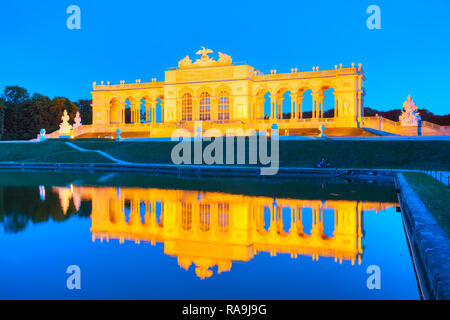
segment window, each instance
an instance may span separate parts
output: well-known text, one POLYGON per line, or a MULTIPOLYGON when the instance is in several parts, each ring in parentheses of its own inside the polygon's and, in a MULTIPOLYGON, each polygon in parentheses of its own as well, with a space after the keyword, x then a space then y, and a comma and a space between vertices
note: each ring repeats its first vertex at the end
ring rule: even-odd
POLYGON ((208 204, 200 204, 200 230, 204 232, 206 232, 210 230, 210 205, 208 204))
POLYGON ((229 96, 227 92, 226 91, 222 91, 219 93, 219 97, 218 116, 218 120, 229 120, 229 96))
POLYGON ((190 204, 182 203, 181 221, 182 229, 186 231, 187 231, 191 230, 192 224, 192 205, 190 204))
POLYGON ((189 93, 185 93, 182 97, 182 121, 192 121, 192 97, 189 93))
POLYGON ((203 92, 200 97, 200 120, 209 120, 211 119, 210 114, 210 97, 209 93, 205 92, 203 92))
POLYGON ((225 233, 229 231, 229 205, 226 203, 219 203, 218 206, 218 228, 220 232, 225 233))

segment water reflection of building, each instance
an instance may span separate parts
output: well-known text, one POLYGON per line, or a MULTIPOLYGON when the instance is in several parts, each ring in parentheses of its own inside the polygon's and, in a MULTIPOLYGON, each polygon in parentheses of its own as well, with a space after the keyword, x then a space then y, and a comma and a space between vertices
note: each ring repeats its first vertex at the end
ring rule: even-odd
POLYGON ((344 260, 361 263, 362 247, 362 211, 367 210, 382 210, 397 204, 387 203, 352 201, 333 201, 286 199, 228 194, 224 193, 158 189, 98 187, 77 187, 57 188, 60 195, 62 205, 67 206, 68 197, 92 201, 92 238, 101 240, 118 239, 122 244, 125 240, 150 242, 153 246, 156 242, 163 242, 165 254, 177 257, 179 266, 187 270, 193 263, 196 268, 196 273, 201 279, 212 276, 212 268, 217 266, 219 273, 230 270, 233 261, 249 261, 260 252, 267 252, 274 256, 279 253, 290 254, 293 259, 299 255, 311 256, 314 261, 321 257, 334 257, 335 261, 340 263, 344 260))

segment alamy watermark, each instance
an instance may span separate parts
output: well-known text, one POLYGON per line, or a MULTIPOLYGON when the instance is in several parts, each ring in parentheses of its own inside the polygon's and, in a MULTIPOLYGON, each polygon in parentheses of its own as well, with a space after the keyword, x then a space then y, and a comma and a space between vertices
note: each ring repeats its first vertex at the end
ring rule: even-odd
POLYGON ((371 275, 367 278, 366 284, 368 289, 371 290, 375 290, 373 289, 380 290, 381 288, 381 270, 379 266, 375 265, 371 265, 367 267, 366 273, 371 275))
POLYGON ((370 15, 366 22, 367 28, 371 30, 376 29, 381 29, 381 10, 379 6, 375 5, 371 5, 367 8, 366 13, 370 15))
POLYGON ((81 29, 81 10, 79 6, 75 5, 71 5, 67 7, 66 12, 66 13, 70 15, 67 19, 66 21, 66 25, 69 30, 80 29, 81 29))
POLYGON ((67 278, 66 284, 68 290, 81 290, 81 270, 79 266, 75 265, 71 265, 67 267, 66 272, 66 273, 71 275, 67 278))
POLYGON ((185 129, 177 129, 172 134, 171 141, 180 141, 173 148, 171 154, 171 159, 174 164, 178 165, 183 164, 187 165, 191 164, 200 165, 204 164, 209 165, 221 165, 225 164, 230 165, 259 165, 267 166, 260 168, 260 175, 277 175, 279 168, 279 137, 276 125, 272 126, 272 132, 270 142, 270 155, 268 154, 269 144, 268 134, 265 132, 257 132, 251 129, 245 131, 242 129, 227 129, 224 137, 220 129, 208 129, 203 133, 201 126, 201 122, 194 122, 195 136, 191 136, 190 132, 185 129), (207 145, 203 146, 206 141, 207 145))

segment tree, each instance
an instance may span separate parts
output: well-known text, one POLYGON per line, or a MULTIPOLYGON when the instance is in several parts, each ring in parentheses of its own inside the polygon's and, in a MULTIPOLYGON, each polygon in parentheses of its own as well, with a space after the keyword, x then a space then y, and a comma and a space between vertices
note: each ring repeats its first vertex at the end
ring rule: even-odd
POLYGON ((4 103, 3 99, 0 99, 0 140, 1 140, 3 135, 4 129, 4 115, 6 108, 5 104, 4 103))
POLYGON ((22 103, 30 99, 27 89, 17 86, 7 86, 4 91, 1 98, 7 103, 17 104, 22 103))
POLYGON ((79 110, 77 106, 71 101, 64 97, 56 97, 50 102, 49 115, 49 127, 47 128, 47 132, 51 132, 59 129, 59 125, 61 122, 61 118, 65 109, 66 109, 71 120, 70 121, 73 125, 73 119, 75 118, 76 114, 79 110))
POLYGON ((75 104, 78 108, 80 112, 83 126, 84 125, 92 124, 92 108, 91 103, 92 105, 92 100, 84 99, 79 99, 75 104))
POLYGON ((24 88, 17 86, 7 86, 2 94, 2 98, 6 107, 4 114, 4 131, 2 139, 21 139, 23 132, 23 112, 24 110, 30 102, 29 95, 28 91, 24 88))

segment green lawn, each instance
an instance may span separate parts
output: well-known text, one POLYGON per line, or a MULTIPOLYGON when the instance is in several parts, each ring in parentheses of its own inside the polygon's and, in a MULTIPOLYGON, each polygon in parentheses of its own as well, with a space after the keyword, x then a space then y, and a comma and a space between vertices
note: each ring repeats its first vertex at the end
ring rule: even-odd
MULTIPOLYGON (((323 157, 329 160, 333 167, 397 169, 423 169, 450 170, 450 141, 347 141, 313 140, 311 141, 280 141, 280 165, 288 167, 314 167, 314 163, 319 161, 323 157)), ((77 140, 73 143, 87 149, 100 149, 119 159, 132 162, 171 164, 171 151, 176 142, 126 142, 77 140)))
POLYGON ((41 143, 4 143, 0 144, 0 162, 14 162, 27 163, 31 162, 48 163, 110 163, 113 162, 95 152, 80 152, 68 146, 62 141, 48 141, 41 143))
POLYGON ((418 195, 427 208, 433 215, 448 237, 450 237, 450 189, 445 186, 433 178, 423 173, 404 173, 405 178, 418 195))
MULTIPOLYGON (((307 141, 280 141, 280 166, 291 167, 311 167, 322 158, 328 159, 333 167, 351 168, 414 169, 450 170, 450 141, 351 141, 309 140, 307 141)), ((68 146, 64 142, 59 140, 32 144, 0 144, 0 162, 12 161, 19 162, 36 162, 85 163, 89 162, 98 163, 111 163, 108 159, 94 152, 80 152, 68 146)), ((121 160, 137 163, 171 164, 171 151, 177 142, 135 142, 103 140, 75 140, 70 142, 89 150, 101 150, 121 160)), ((210 142, 203 142, 205 147, 210 142)))

